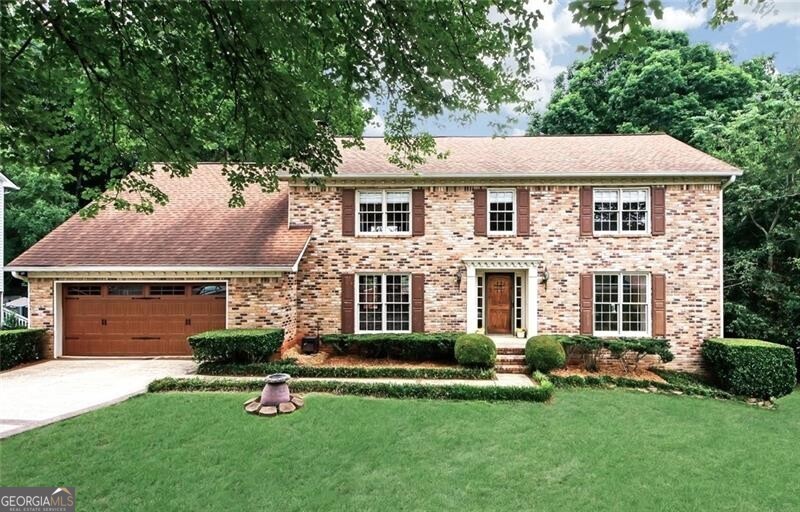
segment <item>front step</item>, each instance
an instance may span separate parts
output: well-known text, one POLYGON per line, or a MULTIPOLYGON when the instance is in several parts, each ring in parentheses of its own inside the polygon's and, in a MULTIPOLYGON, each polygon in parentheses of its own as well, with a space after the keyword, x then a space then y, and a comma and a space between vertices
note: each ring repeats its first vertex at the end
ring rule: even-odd
POLYGON ((495 352, 499 355, 520 355, 524 356, 525 350, 521 347, 498 347, 495 352))
POLYGON ((527 367, 524 365, 506 365, 497 363, 495 367, 495 373, 527 374, 527 367))
POLYGON ((524 364, 525 360, 525 356, 522 354, 498 354, 496 358, 497 364, 511 365, 515 365, 524 364))

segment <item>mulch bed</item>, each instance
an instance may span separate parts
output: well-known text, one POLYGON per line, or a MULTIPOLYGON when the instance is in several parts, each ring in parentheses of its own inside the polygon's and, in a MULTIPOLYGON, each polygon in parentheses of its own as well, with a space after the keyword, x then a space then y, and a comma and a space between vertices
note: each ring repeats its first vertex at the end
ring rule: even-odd
POLYGON ((553 370, 551 374, 561 377, 566 377, 576 375, 584 377, 589 376, 601 376, 605 375, 615 377, 622 377, 635 380, 664 383, 668 383, 662 377, 646 369, 641 368, 635 371, 626 372, 620 368, 613 365, 603 365, 598 371, 594 372, 589 371, 582 367, 576 366, 569 366, 563 369, 553 370))
POLYGON ((426 361, 413 361, 388 358, 367 358, 356 355, 335 355, 325 352, 320 352, 316 354, 305 355, 294 347, 283 352, 282 358, 291 358, 296 359, 298 365, 307 366, 335 366, 358 367, 396 367, 419 368, 458 368, 458 365, 438 362, 426 361))

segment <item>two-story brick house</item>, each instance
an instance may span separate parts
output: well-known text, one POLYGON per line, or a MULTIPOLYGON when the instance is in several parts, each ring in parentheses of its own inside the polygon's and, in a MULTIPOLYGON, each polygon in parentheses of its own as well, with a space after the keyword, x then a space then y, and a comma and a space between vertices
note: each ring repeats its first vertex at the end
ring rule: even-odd
POLYGON ((665 135, 636 135, 490 138, 448 137, 437 139, 438 150, 449 153, 446 159, 432 159, 411 172, 389 164, 389 150, 381 139, 366 139, 364 150, 346 149, 337 173, 323 188, 284 178, 279 191, 268 195, 249 190, 245 209, 227 209, 228 191, 218 165, 201 164, 190 179, 172 180, 161 174, 154 181, 170 195, 170 203, 151 216, 107 210, 88 222, 72 218, 8 266, 31 284, 31 325, 48 327, 54 335, 50 355, 145 355, 186 353, 185 335, 213 327, 281 325, 290 339, 311 332, 440 331, 478 331, 496 335, 577 332, 619 336, 664 336, 672 342, 676 368, 695 369, 699 364, 699 346, 704 338, 720 335, 722 327, 722 191, 741 171, 665 135))

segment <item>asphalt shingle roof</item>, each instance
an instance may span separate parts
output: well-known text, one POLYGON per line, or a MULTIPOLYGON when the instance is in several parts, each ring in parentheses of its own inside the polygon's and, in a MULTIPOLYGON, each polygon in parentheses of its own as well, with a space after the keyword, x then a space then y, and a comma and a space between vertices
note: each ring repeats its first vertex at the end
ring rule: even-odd
POLYGON ((154 183, 169 196, 169 203, 150 215, 106 209, 95 218, 83 220, 76 214, 8 265, 12 270, 17 267, 62 266, 157 266, 237 267, 244 266, 291 267, 301 254, 310 236, 311 227, 288 227, 288 188, 285 184, 275 193, 265 194, 253 186, 245 193, 246 206, 242 208, 229 208, 228 203, 231 193, 220 164, 200 164, 189 178, 171 178, 164 172, 156 172, 154 183))
POLYGON ((597 135, 510 137, 436 137, 437 151, 448 153, 445 159, 431 158, 411 171, 397 167, 389 162, 390 149, 381 138, 364 138, 365 150, 350 148, 342 150, 342 162, 338 169, 337 178, 398 177, 416 175, 434 178, 439 177, 502 176, 506 177, 537 176, 568 176, 667 175, 680 173, 694 175, 724 175, 741 174, 736 168, 665 134, 644 134, 640 135, 597 135))

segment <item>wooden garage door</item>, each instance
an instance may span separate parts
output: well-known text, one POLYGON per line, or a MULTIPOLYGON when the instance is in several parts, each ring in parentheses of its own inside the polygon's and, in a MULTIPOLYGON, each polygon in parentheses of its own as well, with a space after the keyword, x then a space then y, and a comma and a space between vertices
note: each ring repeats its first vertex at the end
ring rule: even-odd
POLYGON ((83 284, 65 284, 63 291, 63 307, 64 355, 89 356, 141 356, 164 355, 192 355, 186 339, 190 335, 213 329, 225 328, 225 314, 226 292, 224 283, 87 283, 83 284))

